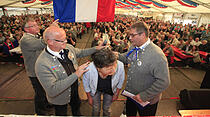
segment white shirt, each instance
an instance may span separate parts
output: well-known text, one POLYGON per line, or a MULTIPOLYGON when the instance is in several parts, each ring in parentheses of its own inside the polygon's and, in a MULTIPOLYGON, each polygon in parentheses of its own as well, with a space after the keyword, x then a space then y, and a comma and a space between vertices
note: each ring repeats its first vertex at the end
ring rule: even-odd
POLYGON ((60 54, 59 54, 61 51, 65 51, 63 50, 62 50, 59 52, 55 52, 52 50, 47 46, 47 48, 48 52, 57 57, 61 59, 62 59, 60 54))
POLYGON ((150 39, 148 39, 147 42, 146 42, 142 45, 139 47, 137 48, 143 49, 148 45, 150 44, 150 39))
POLYGON ((33 36, 34 37, 36 37, 36 35, 29 33, 26 34, 33 36))

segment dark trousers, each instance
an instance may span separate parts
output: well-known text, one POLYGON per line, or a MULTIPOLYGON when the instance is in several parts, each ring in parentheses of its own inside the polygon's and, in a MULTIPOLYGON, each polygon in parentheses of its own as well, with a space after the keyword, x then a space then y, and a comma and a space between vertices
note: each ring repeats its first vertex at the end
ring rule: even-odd
POLYGON ((136 104, 136 103, 127 98, 126 105, 126 115, 129 116, 136 116, 137 114, 137 110, 139 114, 139 116, 155 116, 158 104, 158 102, 154 104, 150 105, 147 105, 147 106, 143 108, 139 108, 136 104))
POLYGON ((34 96, 35 112, 37 115, 45 115, 45 113, 43 112, 48 104, 48 102, 46 98, 46 94, 38 79, 36 78, 38 77, 29 77, 30 80, 32 84, 34 91, 35 95, 34 96))
MULTIPOLYGON (((73 116, 77 116, 81 115, 80 110, 80 105, 81 101, 79 97, 78 90, 78 80, 77 80, 72 84, 71 89, 71 94, 70 101, 69 105, 71 106, 72 114, 73 116)), ((55 109, 55 115, 58 116, 66 116, 67 114, 67 104, 65 105, 54 105, 55 109)))
POLYGON ((78 36, 81 40, 82 36, 82 32, 80 33, 78 33, 77 38, 78 36))

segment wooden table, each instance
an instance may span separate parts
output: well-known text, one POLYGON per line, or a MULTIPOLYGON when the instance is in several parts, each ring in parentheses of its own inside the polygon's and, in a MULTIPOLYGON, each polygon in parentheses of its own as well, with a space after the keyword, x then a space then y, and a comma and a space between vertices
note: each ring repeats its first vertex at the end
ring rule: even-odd
POLYGON ((13 52, 18 54, 22 54, 22 50, 21 52, 20 46, 17 47, 10 50, 9 51, 10 53, 14 53, 13 52))
POLYGON ((179 110, 180 115, 183 116, 197 115, 206 115, 210 116, 210 110, 179 110))

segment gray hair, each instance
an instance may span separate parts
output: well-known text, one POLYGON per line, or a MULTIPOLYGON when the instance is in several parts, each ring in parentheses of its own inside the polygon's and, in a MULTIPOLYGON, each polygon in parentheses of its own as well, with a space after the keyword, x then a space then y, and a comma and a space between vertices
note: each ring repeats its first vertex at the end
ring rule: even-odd
POLYGON ((25 27, 23 28, 28 27, 28 22, 36 22, 33 18, 27 17, 24 22, 23 27, 25 27))

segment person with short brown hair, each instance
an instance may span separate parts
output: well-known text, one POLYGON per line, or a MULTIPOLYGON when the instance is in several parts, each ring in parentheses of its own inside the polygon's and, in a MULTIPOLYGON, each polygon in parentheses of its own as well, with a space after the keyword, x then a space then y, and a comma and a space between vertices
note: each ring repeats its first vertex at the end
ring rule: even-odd
POLYGON ((92 55, 92 60, 93 60, 87 68, 88 70, 83 76, 83 83, 84 89, 87 95, 89 104, 92 106, 92 116, 100 116, 101 104, 101 97, 103 94, 103 116, 111 116, 111 112, 110 108, 113 101, 117 100, 118 97, 121 89, 123 85, 125 73, 124 70, 124 64, 121 62, 117 60, 117 58, 113 52, 108 48, 105 48, 98 51, 92 55))

